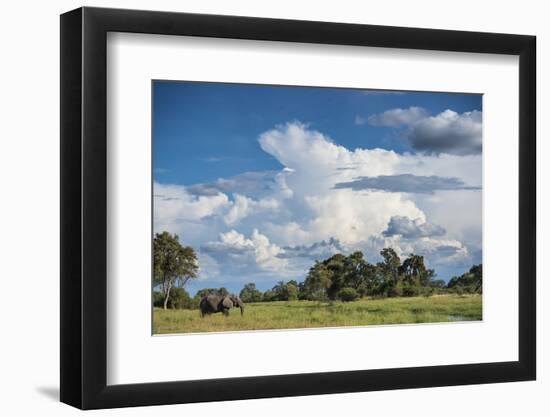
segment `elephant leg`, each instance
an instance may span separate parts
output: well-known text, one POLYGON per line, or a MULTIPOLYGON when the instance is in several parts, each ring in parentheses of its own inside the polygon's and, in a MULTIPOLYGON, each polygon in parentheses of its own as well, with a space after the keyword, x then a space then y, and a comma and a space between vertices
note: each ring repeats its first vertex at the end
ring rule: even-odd
POLYGON ((229 315, 229 309, 223 309, 222 311, 224 315, 224 316, 228 317, 229 315))

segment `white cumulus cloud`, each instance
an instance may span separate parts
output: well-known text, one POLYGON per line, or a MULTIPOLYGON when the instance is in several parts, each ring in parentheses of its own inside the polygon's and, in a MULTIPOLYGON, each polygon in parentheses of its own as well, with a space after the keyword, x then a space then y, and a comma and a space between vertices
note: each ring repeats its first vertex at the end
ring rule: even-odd
POLYGON ((279 208, 279 201, 272 198, 268 198, 260 200, 254 200, 243 195, 235 194, 234 200, 228 213, 224 216, 224 220, 227 225, 233 225, 237 223, 241 220, 252 214, 256 214, 266 210, 275 210, 279 208))
POLYGON ((364 148, 350 149, 338 144, 328 136, 299 122, 277 126, 261 134, 257 140, 261 149, 276 159, 282 166, 278 171, 248 172, 211 183, 187 186, 155 184, 155 230, 177 232, 183 242, 199 249, 213 275, 234 281, 265 280, 270 282, 285 277, 303 278, 313 259, 338 251, 347 252, 362 250, 370 261, 377 262, 380 249, 390 245, 405 257, 412 252, 422 255, 433 265, 465 265, 471 260, 473 251, 481 249, 481 155, 460 155, 445 153, 399 154, 389 150, 364 148), (390 191, 380 185, 390 179, 415 180, 414 184, 438 181, 428 192, 410 194, 409 189, 394 186, 390 191), (354 184, 369 178, 369 187, 336 187, 337 184, 354 184), (454 187, 447 185, 452 178, 454 187))
POLYGON ((235 266, 242 268, 249 267, 251 262, 261 269, 272 271, 277 271, 285 267, 288 261, 277 256, 284 253, 283 249, 277 245, 270 242, 268 238, 255 228, 249 238, 235 230, 231 230, 220 234, 219 240, 206 243, 201 249, 202 252, 207 252, 211 257, 222 259, 228 257, 235 261, 240 263, 235 266))
POLYGON ((420 107, 411 107, 407 109, 398 108, 389 110, 382 113, 369 116, 367 119, 370 125, 377 126, 398 127, 411 125, 427 117, 428 115, 427 111, 420 107))
POLYGON ((207 196, 195 196, 188 193, 184 187, 176 185, 169 185, 154 183, 154 189, 155 211, 159 218, 174 217, 186 220, 198 220, 218 212, 228 206, 229 202, 228 198, 225 194, 219 193, 215 195, 207 196))
POLYGON ((460 155, 477 154, 481 153, 482 143, 482 114, 478 111, 467 112, 459 114, 451 110, 447 110, 435 116, 426 118, 413 125, 411 131, 408 136, 412 145, 416 150, 429 152, 442 153, 448 153, 460 155))
POLYGON ((404 135, 414 149, 421 152, 438 154, 443 153, 457 155, 473 155, 481 153, 482 145, 482 112, 476 110, 460 114, 452 110, 448 109, 434 116, 430 116, 425 109, 418 107, 411 107, 407 109, 395 108, 382 113, 369 116, 367 120, 372 126, 384 126, 398 128, 406 128, 404 135))

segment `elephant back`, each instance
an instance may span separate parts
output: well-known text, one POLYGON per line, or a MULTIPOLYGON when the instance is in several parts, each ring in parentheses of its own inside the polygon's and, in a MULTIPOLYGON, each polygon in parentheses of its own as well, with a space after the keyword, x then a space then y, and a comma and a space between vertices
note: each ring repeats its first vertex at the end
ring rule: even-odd
POLYGON ((233 307, 233 302, 230 297, 226 296, 224 297, 223 297, 220 303, 220 307, 224 308, 225 309, 229 309, 233 307))

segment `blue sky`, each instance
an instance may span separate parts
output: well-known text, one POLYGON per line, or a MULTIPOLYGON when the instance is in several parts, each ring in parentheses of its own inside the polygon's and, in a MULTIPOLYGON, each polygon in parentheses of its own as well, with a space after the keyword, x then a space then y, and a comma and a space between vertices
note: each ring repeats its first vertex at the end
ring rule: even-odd
POLYGON ((481 95, 415 92, 388 92, 372 90, 187 82, 155 81, 153 85, 153 139, 154 217, 155 231, 165 230, 179 234, 183 243, 191 245, 200 253, 201 277, 190 285, 191 293, 200 288, 225 286, 237 292, 245 282, 255 281, 261 289, 271 288, 279 279, 302 279, 314 259, 337 252, 362 250, 373 263, 381 246, 390 244, 405 253, 411 250, 422 253, 443 279, 462 272, 481 258, 481 95))
POLYGON ((389 149, 400 153, 413 150, 392 127, 355 123, 356 117, 363 118, 395 108, 423 107, 431 114, 437 114, 449 108, 459 113, 481 109, 481 95, 437 93, 378 94, 365 94, 365 90, 232 84, 157 81, 154 85, 154 176, 157 181, 186 185, 238 174, 244 171, 256 171, 282 168, 281 164, 257 145, 257 138, 263 132, 277 125, 297 120, 329 136, 347 148, 352 149, 364 147, 389 149))

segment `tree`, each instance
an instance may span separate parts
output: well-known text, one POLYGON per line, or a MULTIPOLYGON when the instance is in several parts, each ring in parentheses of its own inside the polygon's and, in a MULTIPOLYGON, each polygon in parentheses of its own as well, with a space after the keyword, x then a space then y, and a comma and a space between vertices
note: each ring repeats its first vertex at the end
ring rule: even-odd
POLYGON ((440 289, 445 288, 446 284, 444 280, 440 279, 435 279, 437 280, 432 280, 430 284, 431 287, 440 289))
POLYGON ((263 296, 262 292, 257 289, 255 283, 248 283, 244 285, 244 286, 239 295, 243 302, 247 303, 258 302, 262 301, 262 296, 263 296))
POLYGON ((345 287, 340 290, 338 294, 338 298, 342 301, 345 302, 354 301, 358 299, 359 295, 357 291, 353 288, 349 287, 345 287))
POLYGON ((272 298, 277 301, 286 301, 286 286, 284 282, 285 281, 279 281, 272 289, 273 294, 274 294, 272 298))
POLYGON ((323 262, 326 266, 329 272, 329 278, 331 282, 327 289, 327 294, 332 301, 338 297, 338 293, 346 284, 346 263, 347 257, 341 254, 336 254, 331 257, 323 262))
POLYGON ((296 288, 300 288, 299 287, 300 284, 295 280, 289 280, 287 283, 287 285, 292 285, 296 287, 296 288))
POLYGON ((169 299, 172 287, 176 286, 183 287, 191 279, 196 277, 198 272, 198 261, 195 251, 189 246, 182 246, 177 235, 172 235, 166 231, 161 233, 156 233, 153 243, 153 279, 155 284, 160 285, 164 296, 163 308, 167 309, 169 299))
POLYGON ((310 270, 304 282, 299 287, 299 299, 320 300, 328 298, 333 300, 339 298, 339 292, 346 287, 354 289, 360 296, 373 295, 384 293, 391 295, 396 295, 394 291, 400 279, 400 269, 401 263, 399 257, 392 248, 384 248, 381 252, 384 261, 375 266, 366 261, 362 252, 357 251, 347 256, 336 254, 325 260, 316 263, 310 270))
POLYGON ((400 273, 403 284, 403 289, 404 295, 414 296, 419 294, 422 292, 421 288, 425 287, 429 287, 432 280, 435 274, 433 270, 425 268, 424 257, 417 255, 411 253, 409 257, 404 260, 400 268, 400 273))
POLYGON ((153 291, 153 306, 156 307, 161 307, 164 305, 164 301, 165 297, 164 296, 161 292, 157 291, 153 291))
POLYGON ((472 276, 472 279, 471 284, 476 287, 476 292, 481 293, 482 293, 482 264, 478 264, 480 265, 475 265, 470 268, 469 272, 472 276))
POLYGON ((308 300, 309 298, 307 293, 307 289, 304 281, 303 281, 298 284, 298 299, 301 300, 308 300))
POLYGON ((298 286, 294 284, 297 281, 290 281, 286 283, 284 281, 280 281, 271 289, 270 299, 273 301, 290 301, 298 299, 298 286))
POLYGON ((404 283, 410 285, 420 285, 420 276, 424 273, 425 269, 422 256, 415 255, 411 253, 408 258, 405 259, 399 269, 400 274, 404 283))
POLYGON ((286 292, 287 300, 290 301, 294 301, 298 299, 298 287, 289 281, 286 285, 286 292))
POLYGON ((276 295, 272 290, 268 290, 264 292, 262 300, 263 301, 267 302, 276 301, 276 295))
MULTIPOLYGON (((193 303, 193 301, 188 294, 183 288, 173 287, 170 292, 170 296, 168 301, 167 308, 172 309, 191 309, 197 307, 197 303, 193 303)), ((153 305, 156 307, 163 307, 164 303, 165 297, 163 293, 158 291, 153 291, 153 305)))
POLYGON ((320 262, 316 261, 314 265, 310 269, 302 287, 302 291, 304 299, 313 300, 322 300, 326 299, 326 290, 331 284, 331 274, 324 262, 320 262))
POLYGON ((385 279, 390 281, 394 285, 396 285, 399 279, 399 271, 401 263, 400 259, 394 249, 390 248, 384 248, 380 253, 383 259, 383 262, 379 264, 379 265, 385 276, 385 279))
POLYGON ((174 287, 170 291, 170 295, 167 307, 174 309, 191 309, 196 308, 196 303, 193 303, 193 301, 186 290, 182 288, 174 287))
POLYGON ((470 293, 482 293, 482 264, 471 266, 469 271, 465 273, 458 277, 454 277, 450 279, 447 285, 447 288, 457 293, 469 292, 470 293))
POLYGON ((376 295, 379 291, 381 281, 379 280, 380 274, 377 273, 377 267, 367 262, 365 262, 362 268, 362 272, 361 273, 362 277, 361 281, 356 289, 361 297, 369 295, 376 295))
MULTIPOLYGON (((349 298, 371 296, 386 296, 390 297, 423 295, 428 296, 440 292, 446 292, 445 288, 459 288, 461 292, 481 292, 482 282, 482 265, 475 265, 466 273, 459 277, 455 277, 447 284, 442 280, 438 280, 435 271, 426 267, 425 260, 423 256, 412 253, 402 262, 394 249, 390 247, 382 248, 380 254, 383 260, 375 265, 368 262, 361 251, 357 251, 347 256, 337 253, 322 261, 316 261, 309 271, 304 281, 299 283, 293 280, 287 282, 279 281, 272 289, 265 292, 262 297, 262 301, 311 300, 320 301, 342 299, 342 295, 349 298)), ((245 286, 242 295, 248 294, 249 289, 245 286)))
POLYGON ((365 296, 369 294, 373 294, 378 283, 377 280, 376 267, 364 259, 364 254, 360 251, 356 251, 344 259, 344 278, 342 286, 352 288, 357 291, 360 297, 365 296))

